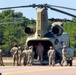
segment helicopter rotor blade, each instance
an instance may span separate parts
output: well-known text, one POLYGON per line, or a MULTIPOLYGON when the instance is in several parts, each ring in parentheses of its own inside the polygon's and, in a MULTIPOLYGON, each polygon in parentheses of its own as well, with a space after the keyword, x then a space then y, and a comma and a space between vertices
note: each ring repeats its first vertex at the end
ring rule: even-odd
POLYGON ((10 7, 0 8, 0 10, 8 9, 17 8, 24 8, 29 7, 33 7, 33 8, 37 6, 36 4, 31 4, 33 5, 29 5, 19 6, 10 7))
POLYGON ((52 5, 48 5, 51 7, 63 8, 64 9, 72 10, 76 11, 76 9, 67 7, 60 6, 52 5))
MULTIPOLYGON (((74 15, 70 13, 60 10, 56 8, 52 8, 53 4, 52 6, 47 4, 41 4, 35 5, 37 4, 34 4, 30 5, 20 6, 10 7, 0 8, 0 10, 7 9, 18 8, 22 8, 31 7, 36 8, 34 7, 39 7, 43 8, 41 7, 50 8, 52 10, 65 14, 76 18, 76 15, 74 15)), ((55 5, 55 7, 56 7, 56 6, 55 5)))
POLYGON ((35 5, 37 4, 31 4, 33 5, 29 5, 19 6, 10 7, 0 8, 0 10, 8 9, 17 8, 22 8, 31 7, 35 8, 36 7, 42 7, 40 8, 45 7, 46 7, 46 4, 41 4, 35 5))
POLYGON ((53 8, 49 6, 46 6, 52 10, 65 14, 76 18, 76 15, 74 15, 70 13, 64 11, 54 8, 53 8))

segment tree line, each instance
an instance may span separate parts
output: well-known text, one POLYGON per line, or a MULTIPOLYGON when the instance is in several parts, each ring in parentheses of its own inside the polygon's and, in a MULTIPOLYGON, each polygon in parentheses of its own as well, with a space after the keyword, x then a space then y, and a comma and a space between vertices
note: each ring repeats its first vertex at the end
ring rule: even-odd
POLYGON ((2 46, 3 51, 4 55, 9 55, 10 54, 9 51, 15 42, 18 46, 23 46, 25 43, 26 39, 28 36, 24 31, 24 29, 26 26, 32 24, 30 25, 35 25, 35 21, 32 20, 32 21, 25 17, 23 15, 21 12, 16 12, 13 10, 4 10, 6 11, 2 11, 0 14, 0 46, 2 46))

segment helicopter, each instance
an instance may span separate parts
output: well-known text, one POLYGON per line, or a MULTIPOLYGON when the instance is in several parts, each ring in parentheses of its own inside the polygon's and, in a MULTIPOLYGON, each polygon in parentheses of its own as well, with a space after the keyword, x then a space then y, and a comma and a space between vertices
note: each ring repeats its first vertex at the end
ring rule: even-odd
MULTIPOLYGON (((20 6, 12 7, 0 8, 0 10, 7 9, 16 8, 20 8, 31 7, 36 8, 36 27, 30 26, 25 27, 25 31, 29 36, 26 41, 25 45, 27 48, 32 45, 33 47, 34 53, 35 51, 34 59, 35 59, 33 63, 34 64, 48 64, 48 57, 47 53, 51 45, 52 46, 53 46, 56 51, 56 55, 54 56, 56 56, 55 61, 56 63, 60 63, 62 59, 62 52, 61 54, 62 50, 64 44, 65 46, 66 44, 67 50, 69 54, 67 57, 70 58, 74 56, 74 53, 71 47, 70 48, 70 43, 69 39, 70 41, 69 35, 65 32, 64 31, 63 26, 64 26, 63 22, 59 22, 62 20, 58 19, 56 23, 55 20, 56 19, 49 19, 54 21, 49 27, 48 22, 48 15, 47 10, 50 9, 64 14, 74 17, 76 17, 76 16, 67 12, 54 8, 55 7, 63 8, 67 9, 74 10, 76 11, 76 9, 64 7, 57 6, 45 4, 41 4, 35 5, 37 4, 31 4, 33 5, 20 6), (37 46, 40 41, 44 48, 43 57, 43 59, 45 61, 37 61, 36 58, 37 60, 36 47, 37 46), (36 30, 36 31, 33 30, 37 29, 36 30)), ((72 60, 69 62, 70 66, 72 66, 72 60)), ((67 21, 71 21, 69 20, 64 20, 67 21)))
MULTIPOLYGON (((48 17, 46 5, 45 7, 42 5, 40 5, 36 10, 36 30, 35 34, 31 35, 27 38, 26 43, 25 45, 29 47, 31 45, 35 46, 34 47, 34 50, 35 54, 34 58, 37 58, 36 49, 35 45, 36 47, 40 41, 41 43, 42 44, 44 48, 43 59, 46 60, 48 59, 47 53, 49 49, 50 46, 53 46, 56 51, 56 61, 55 59, 56 63, 60 63, 62 59, 61 56, 63 45, 66 45, 67 47, 67 51, 68 49, 69 55, 66 57, 73 57, 74 54, 72 49, 70 47, 69 37, 67 33, 64 32, 63 27, 63 23, 61 22, 53 22, 51 26, 50 27, 49 29, 48 22, 48 17)), ((25 31, 27 34, 33 33, 33 29, 35 29, 31 27, 27 27, 26 26, 25 31)), ((70 65, 72 65, 72 61, 71 59, 70 65)))

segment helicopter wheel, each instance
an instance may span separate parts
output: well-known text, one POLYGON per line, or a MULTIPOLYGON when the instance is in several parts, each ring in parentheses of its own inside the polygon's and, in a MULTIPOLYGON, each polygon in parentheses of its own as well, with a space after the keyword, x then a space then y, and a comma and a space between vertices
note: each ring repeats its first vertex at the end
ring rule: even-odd
POLYGON ((72 65, 72 61, 71 59, 69 63, 70 65, 71 67, 72 65))
POLYGON ((67 65, 72 66, 73 65, 72 60, 67 60, 67 65))

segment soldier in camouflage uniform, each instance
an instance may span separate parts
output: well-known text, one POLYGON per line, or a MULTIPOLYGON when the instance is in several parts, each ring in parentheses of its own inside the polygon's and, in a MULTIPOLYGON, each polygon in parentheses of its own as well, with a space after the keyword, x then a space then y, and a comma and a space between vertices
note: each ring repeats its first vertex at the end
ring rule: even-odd
POLYGON ((65 62, 65 66, 67 66, 67 57, 65 56, 69 53, 66 51, 66 46, 64 44, 62 51, 62 58, 61 65, 62 67, 64 62, 65 62))
POLYGON ((18 65, 21 66, 21 64, 22 54, 21 47, 18 47, 18 65))
POLYGON ((23 59, 23 64, 24 66, 27 65, 27 52, 28 52, 26 47, 25 47, 22 53, 23 59))
POLYGON ((2 57, 2 50, 0 45, 0 66, 4 66, 3 60, 2 57))
POLYGON ((31 65, 30 66, 33 64, 33 59, 34 55, 33 48, 34 47, 30 46, 27 54, 27 65, 31 65))
POLYGON ((54 66, 55 64, 55 48, 54 50, 52 46, 50 46, 50 50, 48 52, 49 61, 49 65, 50 65, 54 66))
POLYGON ((13 56, 13 66, 15 66, 16 65, 16 61, 17 59, 17 66, 18 64, 18 47, 15 43, 14 46, 10 51, 13 56))
POLYGON ((43 59, 43 54, 44 48, 42 44, 40 42, 36 49, 36 52, 38 56, 37 59, 42 61, 43 59))

